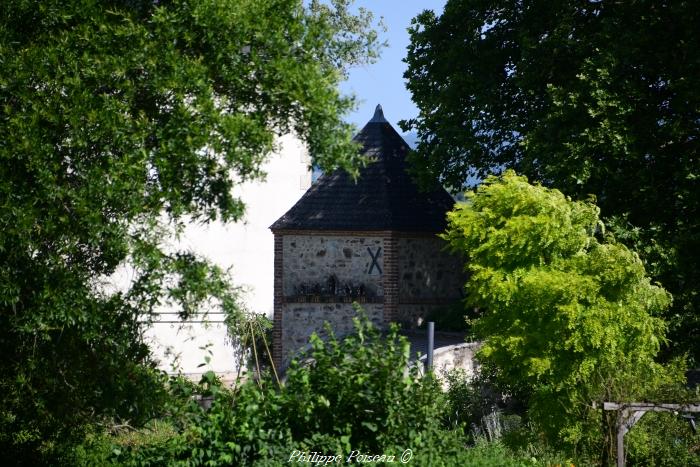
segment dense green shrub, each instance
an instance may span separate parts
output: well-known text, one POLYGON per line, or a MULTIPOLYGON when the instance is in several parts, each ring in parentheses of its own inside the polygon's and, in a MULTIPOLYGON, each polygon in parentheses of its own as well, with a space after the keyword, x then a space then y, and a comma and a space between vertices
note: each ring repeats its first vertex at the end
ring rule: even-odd
POLYGON ((680 414, 651 412, 644 415, 626 436, 627 463, 631 466, 689 466, 700 466, 700 434, 692 432, 690 424, 680 414))
POLYGON ((489 388, 486 381, 480 373, 471 377, 462 369, 454 369, 442 375, 447 387, 445 396, 446 402, 443 412, 444 424, 449 427, 456 427, 461 425, 469 427, 470 431, 474 436, 478 436, 482 431, 480 426, 484 417, 497 410, 503 401, 501 395, 489 388))
POLYGON ((325 342, 315 335, 312 339, 311 363, 308 367, 295 364, 289 370, 285 391, 289 396, 283 403, 282 411, 297 441, 309 440, 313 433, 324 433, 346 440, 348 448, 378 452, 394 446, 407 448, 421 443, 421 433, 425 427, 438 425, 442 399, 437 382, 432 376, 420 377, 416 366, 409 367, 409 344, 405 338, 398 336, 396 328, 392 327, 385 339, 381 338, 378 330, 367 320, 355 320, 356 334, 341 340, 332 337, 325 342))
MULTIPOLYGON (((152 444, 126 442, 126 436, 118 437, 111 451, 111 462, 123 465, 159 465, 163 463, 187 465, 240 465, 287 460, 294 450, 349 455, 354 449, 363 453, 397 455, 410 448, 424 456, 438 449, 447 432, 441 427, 442 395, 436 380, 430 375, 421 378, 416 367, 409 367, 409 344, 393 327, 385 337, 364 317, 355 321, 356 333, 342 340, 335 337, 330 329, 326 342, 315 336, 305 363, 294 362, 288 371, 285 385, 278 387, 269 377, 258 382, 249 380, 233 390, 222 387, 210 373, 196 388, 180 383, 171 388, 181 402, 184 396, 208 396, 213 398, 210 409, 204 409, 192 398, 187 402, 174 405, 169 420, 177 432, 167 440, 155 437, 152 444)), ((451 449, 457 451, 465 446, 460 430, 451 435, 451 449)))
POLYGON ((210 372, 197 386, 177 379, 169 386, 174 398, 167 419, 136 432, 122 431, 111 437, 94 435, 79 451, 71 463, 79 465, 115 465, 138 466, 174 465, 286 465, 294 451, 341 455, 344 464, 354 451, 364 454, 395 456, 395 464, 410 448, 411 465, 451 466, 532 465, 538 463, 530 454, 515 456, 503 445, 480 440, 470 446, 461 422, 457 421, 446 426, 446 408, 452 406, 432 375, 421 376, 417 368, 410 365, 408 342, 392 327, 385 337, 365 317, 355 320, 356 333, 342 340, 335 337, 331 330, 327 341, 313 336, 311 349, 302 362, 294 362, 288 372, 285 384, 279 387, 268 377, 259 381, 249 380, 234 389, 224 388, 210 372), (211 397, 211 408, 204 409, 193 396, 211 397))

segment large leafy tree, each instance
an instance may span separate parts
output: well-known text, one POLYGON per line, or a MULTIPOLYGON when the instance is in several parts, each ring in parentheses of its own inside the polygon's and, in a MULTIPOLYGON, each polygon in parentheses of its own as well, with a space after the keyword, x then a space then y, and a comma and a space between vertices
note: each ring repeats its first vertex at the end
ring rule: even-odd
POLYGON ((650 273, 674 295, 674 304, 667 314, 671 342, 676 352, 690 351, 700 362, 700 299, 697 260, 700 249, 698 162, 700 137, 700 10, 692 1, 619 1, 449 0, 441 16, 426 11, 413 20, 406 78, 420 115, 401 124, 407 130, 416 130, 420 140, 415 161, 421 173, 428 178, 437 176, 454 188, 462 186, 470 175, 483 176, 509 167, 580 200, 593 193, 606 219, 617 230, 618 238, 639 251, 650 273))
POLYGON ((0 5, 0 318, 0 445, 4 457, 38 463, 40 454, 78 433, 86 421, 111 416, 135 421, 148 415, 143 401, 156 395, 153 367, 141 335, 153 308, 167 300, 179 305, 185 317, 206 302, 235 314, 237 297, 223 273, 190 254, 164 248, 164 241, 187 221, 237 220, 245 207, 231 195, 233 184, 261 176, 260 164, 275 146, 275 135, 294 131, 308 146, 318 166, 354 168, 361 161, 350 139, 351 129, 339 119, 353 101, 338 94, 337 85, 347 66, 373 59, 378 49, 369 13, 349 14, 345 0, 322 3, 297 0, 111 1, 8 1, 0 5), (126 263, 134 268, 134 281, 129 289, 109 294, 100 282, 126 263))
POLYGON ((626 401, 662 397, 659 391, 673 386, 673 379, 682 379, 682 373, 668 370, 654 361, 664 337, 665 325, 657 315, 670 304, 670 297, 664 289, 651 283, 638 256, 602 230, 598 209, 593 203, 572 201, 559 191, 531 184, 510 170, 500 178, 491 176, 462 204, 449 214, 449 228, 444 236, 453 250, 467 255, 470 278, 467 285, 469 301, 483 311, 475 322, 475 332, 485 340, 478 357, 493 373, 497 382, 519 394, 527 404, 530 420, 552 441, 577 446, 596 440, 601 425, 598 412, 592 408, 592 402, 607 400, 626 401))

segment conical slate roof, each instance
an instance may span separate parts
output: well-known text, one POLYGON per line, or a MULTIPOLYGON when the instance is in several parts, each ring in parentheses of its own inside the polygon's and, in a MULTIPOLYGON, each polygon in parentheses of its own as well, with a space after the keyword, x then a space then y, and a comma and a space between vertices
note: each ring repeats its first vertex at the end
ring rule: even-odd
POLYGON ((408 145, 386 120, 383 115, 382 108, 378 105, 374 116, 354 138, 362 147, 362 153, 377 159, 361 170, 356 182, 343 169, 323 175, 313 184, 296 204, 270 227, 273 231, 284 230, 324 230, 363 231, 388 230, 406 232, 440 232, 446 228, 446 212, 454 206, 454 200, 442 187, 430 192, 421 192, 407 172, 406 156, 409 150, 408 145))

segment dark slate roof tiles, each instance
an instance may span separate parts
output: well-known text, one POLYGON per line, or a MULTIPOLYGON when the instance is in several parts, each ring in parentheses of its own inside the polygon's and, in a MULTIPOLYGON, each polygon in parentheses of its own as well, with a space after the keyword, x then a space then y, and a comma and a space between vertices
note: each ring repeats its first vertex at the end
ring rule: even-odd
POLYGON ((421 192, 408 173, 406 158, 410 147, 384 118, 381 107, 377 106, 374 116, 354 138, 362 147, 362 154, 376 159, 361 171, 356 182, 345 172, 341 170, 322 175, 292 208, 271 226, 271 230, 339 230, 362 231, 389 230, 407 232, 440 232, 446 228, 446 212, 454 206, 454 199, 441 187, 430 192, 421 192))

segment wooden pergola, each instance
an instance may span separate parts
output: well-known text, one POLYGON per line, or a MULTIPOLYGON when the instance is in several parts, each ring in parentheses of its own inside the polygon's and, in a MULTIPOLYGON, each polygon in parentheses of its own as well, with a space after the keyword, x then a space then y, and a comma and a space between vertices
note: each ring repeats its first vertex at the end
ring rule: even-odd
MULTIPOLYGON (((648 411, 660 412, 687 413, 700 413, 700 404, 683 404, 661 403, 629 403, 603 402, 603 411, 614 411, 618 412, 617 419, 616 454, 618 467, 625 467, 625 459, 624 438, 627 433, 641 418, 648 411)), ((690 423, 694 430, 696 430, 694 419, 690 418, 690 423)))

